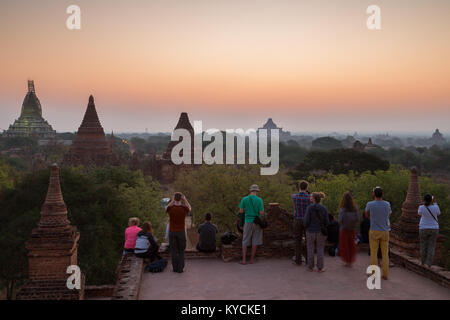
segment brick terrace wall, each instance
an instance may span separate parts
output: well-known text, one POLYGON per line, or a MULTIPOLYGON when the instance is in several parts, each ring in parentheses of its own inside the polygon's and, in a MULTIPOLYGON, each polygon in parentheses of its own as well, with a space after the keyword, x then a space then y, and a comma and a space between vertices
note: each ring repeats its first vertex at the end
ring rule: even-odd
POLYGON ((115 285, 101 285, 99 286, 86 286, 84 291, 85 299, 106 298, 110 298, 112 297, 114 293, 115 285))
POLYGON ((115 287, 113 291, 113 295, 112 300, 137 300, 139 295, 140 286, 144 264, 142 259, 137 257, 132 254, 128 254, 123 256, 121 260, 117 269, 117 278, 115 287))
MULTIPOLYGON (((257 253, 257 257, 265 257, 269 258, 274 257, 292 257, 295 253, 295 241, 293 237, 293 232, 292 227, 294 218, 292 214, 283 209, 276 203, 271 203, 266 213, 266 219, 269 226, 264 230, 263 245, 258 248, 257 253)), ((240 259, 242 255, 242 236, 229 245, 221 245, 221 254, 223 261, 228 262, 240 259)))
POLYGON ((433 266, 430 268, 421 265, 419 260, 404 253, 398 250, 391 248, 390 251, 390 258, 394 263, 411 271, 427 278, 434 281, 439 284, 447 288, 450 288, 450 271, 446 271, 445 269, 438 266, 433 266))

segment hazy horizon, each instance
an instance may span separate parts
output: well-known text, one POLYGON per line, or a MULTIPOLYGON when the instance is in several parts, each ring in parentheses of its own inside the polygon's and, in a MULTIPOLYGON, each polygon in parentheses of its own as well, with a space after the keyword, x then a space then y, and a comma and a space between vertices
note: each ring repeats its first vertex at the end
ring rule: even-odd
POLYGON ((423 132, 429 137, 437 127, 446 137, 450 132, 450 12, 450 1, 442 0, 427 1, 415 0, 370 0, 326 1, 262 0, 257 3, 249 0, 199 0, 192 2, 182 0, 78 1, 19 1, 0 2, 0 16, 0 129, 7 129, 19 116, 28 78, 33 79, 42 105, 44 118, 59 132, 75 132, 82 121, 90 93, 94 95, 99 116, 105 132, 170 132, 176 124, 181 112, 188 112, 191 121, 202 120, 204 128, 260 128, 270 116, 280 128, 293 132, 357 132, 402 134, 423 132), (371 3, 381 6, 382 30, 373 31, 366 28, 366 9, 371 3), (66 8, 73 3, 81 7, 82 29, 73 31, 66 29, 66 8))

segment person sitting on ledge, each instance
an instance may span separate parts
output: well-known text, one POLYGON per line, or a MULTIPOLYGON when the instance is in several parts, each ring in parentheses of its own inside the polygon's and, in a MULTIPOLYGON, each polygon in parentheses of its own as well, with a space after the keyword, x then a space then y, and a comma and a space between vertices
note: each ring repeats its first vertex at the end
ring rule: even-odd
POLYGON ((125 242, 124 246, 123 255, 125 255, 129 253, 134 253, 135 246, 137 238, 137 235, 142 229, 138 226, 140 222, 139 218, 134 217, 129 219, 129 226, 125 231, 125 242))
POLYGON ((153 236, 153 231, 152 226, 150 222, 144 222, 142 226, 142 230, 137 234, 137 238, 134 252, 137 257, 141 258, 148 259, 150 263, 156 260, 160 260, 162 258, 158 254, 159 247, 156 242, 153 236))
POLYGON ((198 229, 199 237, 199 241, 196 247, 198 251, 207 253, 216 252, 216 236, 218 232, 217 226, 211 223, 212 216, 210 212, 205 215, 205 222, 199 225, 198 229))

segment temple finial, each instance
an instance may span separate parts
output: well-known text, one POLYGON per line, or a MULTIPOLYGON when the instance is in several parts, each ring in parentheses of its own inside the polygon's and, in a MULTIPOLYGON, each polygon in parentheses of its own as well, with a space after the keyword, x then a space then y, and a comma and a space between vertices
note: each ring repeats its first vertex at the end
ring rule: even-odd
POLYGON ((89 99, 89 103, 94 103, 94 99, 93 95, 90 95, 89 99))
POLYGON ((28 80, 28 90, 29 94, 31 92, 35 93, 35 89, 34 82, 33 80, 28 80))

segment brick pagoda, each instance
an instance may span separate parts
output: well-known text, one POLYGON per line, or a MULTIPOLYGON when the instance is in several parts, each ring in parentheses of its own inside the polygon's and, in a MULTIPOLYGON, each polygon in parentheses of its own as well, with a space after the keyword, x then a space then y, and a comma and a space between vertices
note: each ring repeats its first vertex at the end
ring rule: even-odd
POLYGON ((41 217, 37 227, 32 231, 30 239, 26 244, 28 252, 29 279, 25 286, 21 289, 17 295, 17 299, 22 300, 74 300, 83 299, 84 295, 84 277, 82 280, 82 285, 81 290, 72 290, 68 289, 66 283, 67 279, 70 275, 66 273, 68 265, 77 265, 77 243, 80 235, 77 231, 76 227, 70 225, 67 214, 67 209, 64 202, 60 186, 59 173, 59 169, 56 164, 51 167, 50 181, 47 195, 44 203, 41 209, 41 217))
POLYGON ((88 166, 119 165, 119 160, 116 154, 112 151, 110 143, 106 138, 103 128, 99 120, 92 94, 89 98, 89 102, 82 122, 78 130, 76 138, 69 152, 64 156, 63 165, 70 165, 74 166, 83 165, 88 166))
MULTIPOLYGON (((175 165, 171 159, 171 154, 174 147, 180 141, 170 141, 164 154, 160 157, 153 155, 145 165, 144 172, 151 175, 161 183, 164 184, 172 183, 176 178, 176 174, 181 170, 188 170, 194 168, 194 130, 191 124, 187 112, 182 112, 175 129, 185 129, 191 134, 191 165, 175 165)), ((134 158, 138 155, 133 158, 130 167, 135 169, 138 160, 134 158)))
MULTIPOLYGON (((179 129, 184 129, 188 131, 190 133, 191 137, 191 164, 195 163, 194 162, 194 130, 191 124, 187 113, 183 112, 180 116, 179 120, 174 130, 179 129)), ((171 154, 173 147, 179 143, 178 141, 170 141, 166 150, 166 151, 163 155, 163 159, 170 160, 171 160, 171 154)))
MULTIPOLYGON (((390 233, 390 246, 412 257, 420 258, 419 224, 420 220, 420 216, 418 214, 418 207, 423 203, 418 180, 418 172, 416 168, 412 168, 410 175, 410 183, 406 198, 402 206, 402 213, 397 222, 392 225, 392 230, 390 233)), ((445 238, 439 235, 436 247, 435 258, 435 263, 439 262, 442 256, 442 245, 445 238)))

